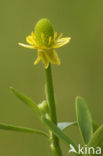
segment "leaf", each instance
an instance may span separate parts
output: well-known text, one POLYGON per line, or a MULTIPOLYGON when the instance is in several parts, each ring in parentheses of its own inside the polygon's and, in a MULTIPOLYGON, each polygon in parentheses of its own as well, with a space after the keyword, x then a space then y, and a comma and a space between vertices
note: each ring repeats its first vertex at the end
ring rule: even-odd
POLYGON ((98 124, 94 121, 92 121, 93 127, 93 133, 99 128, 98 124))
POLYGON ((95 154, 92 153, 91 156, 93 155, 94 156, 98 156, 96 155, 103 156, 103 125, 101 126, 96 130, 88 144, 88 147, 94 147, 95 149, 95 154), (97 153, 99 154, 96 153, 97 147, 101 147, 102 151, 101 154, 97 153))
POLYGON ((20 132, 31 133, 35 133, 40 134, 46 136, 48 136, 48 134, 40 130, 36 129, 29 128, 18 126, 11 125, 3 123, 0 123, 0 129, 4 130, 15 131, 20 132))
POLYGON ((77 125, 77 122, 58 122, 58 125, 57 125, 62 131, 67 128, 73 126, 77 125))
POLYGON ((47 119, 43 116, 42 115, 42 120, 45 125, 58 137, 65 143, 68 145, 73 144, 71 145, 75 148, 76 152, 78 149, 76 145, 74 143, 71 138, 70 138, 60 130, 61 129, 57 127, 54 123, 47 119))
POLYGON ((34 111, 35 112, 37 113, 39 117, 41 117, 41 113, 40 110, 33 100, 28 97, 23 95, 23 94, 16 90, 12 87, 10 87, 11 90, 14 95, 27 105, 31 107, 34 111))
POLYGON ((91 115, 89 111, 88 107, 85 102, 83 98, 81 97, 77 97, 76 100, 76 111, 78 124, 83 138, 86 145, 88 143, 93 133, 93 129, 91 115))

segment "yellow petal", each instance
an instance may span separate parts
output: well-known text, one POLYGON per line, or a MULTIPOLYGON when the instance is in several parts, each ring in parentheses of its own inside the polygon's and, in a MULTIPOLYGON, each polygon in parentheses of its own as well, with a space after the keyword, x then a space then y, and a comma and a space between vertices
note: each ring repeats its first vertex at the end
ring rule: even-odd
POLYGON ((41 33, 41 38, 44 44, 45 41, 44 34, 45 33, 41 33))
POLYGON ((57 33, 56 31, 54 34, 54 40, 55 40, 58 34, 57 33))
POLYGON ((36 66, 40 61, 41 60, 39 56, 38 56, 34 63, 36 66))
POLYGON ((28 43, 32 45, 36 45, 36 43, 35 39, 33 35, 30 35, 26 37, 27 44, 28 43))
POLYGON ((46 52, 45 53, 45 54, 48 59, 48 60, 50 63, 60 65, 60 60, 58 56, 56 51, 52 49, 53 50, 50 50, 46 52))
POLYGON ((39 54, 39 51, 38 54, 37 58, 34 63, 36 65, 40 62, 41 58, 39 54))
POLYGON ((53 38, 49 37, 49 46, 51 43, 52 39, 53 38))
POLYGON ((46 55, 45 56, 46 52, 42 51, 38 51, 38 55, 40 58, 40 59, 45 66, 45 68, 48 68, 49 64, 49 61, 46 55))
POLYGON ((18 43, 20 46, 31 49, 36 49, 34 46, 21 43, 18 43))
POLYGON ((61 39, 61 38, 63 35, 63 33, 62 33, 58 36, 57 40, 61 39))
POLYGON ((54 48, 58 48, 63 46, 70 42, 71 38, 69 37, 64 37, 66 38, 62 38, 57 40, 56 41, 52 47, 54 48))
POLYGON ((36 38, 34 32, 31 32, 31 36, 35 39, 36 38))

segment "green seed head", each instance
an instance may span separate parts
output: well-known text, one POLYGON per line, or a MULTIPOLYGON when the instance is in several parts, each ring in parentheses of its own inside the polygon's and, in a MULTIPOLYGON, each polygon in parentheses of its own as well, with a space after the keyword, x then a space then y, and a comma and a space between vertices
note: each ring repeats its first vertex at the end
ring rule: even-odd
POLYGON ((44 18, 44 19, 39 20, 36 25, 35 28, 35 33, 36 39, 39 45, 42 46, 44 45, 48 47, 51 45, 50 39, 49 39, 51 36, 51 42, 53 40, 54 36, 54 29, 52 24, 49 20, 44 18))

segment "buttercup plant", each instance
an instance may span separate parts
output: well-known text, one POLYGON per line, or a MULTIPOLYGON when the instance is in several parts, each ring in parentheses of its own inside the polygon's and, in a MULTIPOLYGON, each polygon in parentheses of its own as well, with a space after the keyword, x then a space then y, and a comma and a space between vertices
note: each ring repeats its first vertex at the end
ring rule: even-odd
MULTIPOLYGON (((76 112, 77 120, 74 122, 58 122, 57 117, 56 111, 56 107, 54 95, 53 81, 52 77, 51 64, 60 65, 60 60, 57 53, 55 49, 65 45, 69 42, 71 38, 69 37, 63 37, 62 39, 62 33, 58 36, 57 32, 55 32, 54 28, 51 22, 47 19, 40 19, 42 20, 38 21, 33 32, 28 36, 27 35, 26 40, 28 44, 19 43, 20 46, 31 49, 37 49, 38 56, 34 63, 34 64, 38 64, 40 61, 44 64, 46 79, 45 92, 46 96, 44 101, 37 105, 33 100, 14 89, 14 88, 10 87, 12 93, 24 103, 33 109, 34 112, 36 113, 40 120, 43 124, 48 129, 48 133, 45 132, 41 130, 23 127, 19 126, 15 126, 2 123, 0 123, 0 129, 16 131, 20 132, 33 133, 39 134, 44 136, 48 138, 52 152, 53 152, 54 156, 63 156, 62 151, 60 147, 59 140, 60 139, 70 147, 69 153, 73 151, 75 155, 84 155, 83 151, 78 151, 78 147, 71 138, 64 133, 65 129, 75 125, 79 128, 81 135, 83 139, 83 143, 86 148, 89 147, 93 147, 95 148, 100 147, 100 150, 98 151, 98 155, 102 155, 103 153, 103 125, 99 126, 92 120, 90 112, 87 105, 82 97, 77 97, 76 100, 76 112)), ((90 152, 92 153, 84 153, 88 156, 89 155, 94 155, 93 151, 90 152)))

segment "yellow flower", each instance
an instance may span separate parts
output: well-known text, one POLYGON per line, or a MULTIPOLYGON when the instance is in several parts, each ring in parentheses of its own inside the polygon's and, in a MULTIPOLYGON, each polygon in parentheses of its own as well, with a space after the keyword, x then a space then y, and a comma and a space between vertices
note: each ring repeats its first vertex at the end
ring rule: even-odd
POLYGON ((32 32, 28 37, 27 35, 26 40, 29 45, 21 43, 19 43, 19 45, 25 47, 25 48, 36 49, 38 50, 38 56, 34 63, 34 64, 38 64, 41 60, 42 62, 45 66, 45 68, 48 68, 49 64, 50 63, 58 65, 60 64, 60 60, 55 50, 55 49, 63 46, 69 42, 71 38, 70 37, 66 37, 62 38, 62 33, 58 36, 56 31, 55 33, 53 26, 49 20, 45 19, 42 19, 36 24, 34 32, 32 32))

